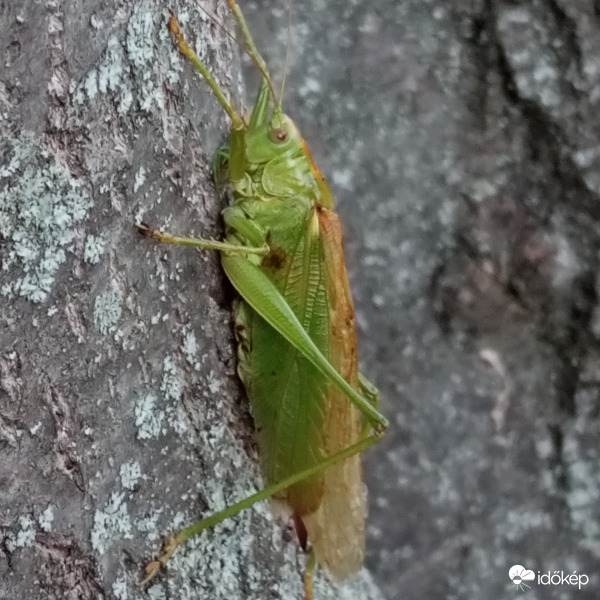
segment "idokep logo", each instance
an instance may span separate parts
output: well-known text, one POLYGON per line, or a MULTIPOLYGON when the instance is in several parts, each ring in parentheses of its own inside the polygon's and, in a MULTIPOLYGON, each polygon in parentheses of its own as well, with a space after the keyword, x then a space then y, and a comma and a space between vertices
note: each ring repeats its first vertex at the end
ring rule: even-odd
POLYGON ((557 571, 559 570, 544 572, 537 571, 537 578, 533 571, 527 569, 521 565, 515 564, 509 570, 509 577, 516 587, 523 591, 527 588, 532 587, 526 582, 535 582, 541 586, 545 586, 549 585, 556 586, 562 586, 566 585, 576 587, 580 589, 589 583, 589 576, 583 573, 557 571))
POLYGON ((509 576, 513 583, 522 591, 524 591, 524 588, 529 588, 532 587, 525 582, 529 581, 533 581, 535 579, 535 575, 533 571, 527 569, 521 565, 516 564, 511 567, 509 571, 509 576))

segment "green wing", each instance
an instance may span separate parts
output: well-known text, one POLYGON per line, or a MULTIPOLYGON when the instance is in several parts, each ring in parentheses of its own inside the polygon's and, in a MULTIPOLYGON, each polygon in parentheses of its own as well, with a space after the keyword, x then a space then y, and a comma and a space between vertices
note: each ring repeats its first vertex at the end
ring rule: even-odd
MULTIPOLYGON (((270 484, 312 466, 324 457, 348 447, 361 438, 361 414, 349 400, 346 388, 365 402, 356 391, 359 387, 353 307, 345 269, 339 221, 334 213, 306 205, 288 205, 284 213, 270 222, 271 211, 259 216, 261 225, 267 228, 272 252, 259 266, 240 256, 223 255, 223 268, 244 299, 236 313, 236 332, 239 343, 239 371, 252 403, 266 479, 270 484), (339 386, 336 379, 341 379, 345 386, 339 386)), ((290 488, 281 496, 304 523, 318 559, 334 575, 342 577, 361 568, 364 550, 364 493, 359 456, 356 456, 290 488)), ((258 211, 265 210, 262 203, 254 207, 258 211)))
MULTIPOLYGON (((318 218, 316 211, 312 208, 306 213, 307 225, 302 231, 304 235, 290 235, 281 240, 285 243, 279 246, 276 226, 268 230, 272 252, 261 261, 266 265, 272 263, 274 272, 267 274, 268 266, 263 268, 255 264, 250 259, 233 254, 223 254, 222 265, 229 279, 245 301, 266 321, 292 345, 322 374, 346 396, 361 412, 376 430, 381 432, 387 427, 388 421, 378 412, 376 408, 345 380, 326 358, 328 351, 320 349, 318 343, 319 335, 328 338, 328 330, 319 329, 312 332, 314 338, 307 332, 298 316, 304 313, 293 306, 298 301, 305 306, 320 306, 316 290, 324 287, 324 282, 321 278, 320 271, 305 271, 305 275, 299 277, 296 268, 292 270, 284 291, 280 291, 276 282, 279 274, 285 273, 288 261, 295 265, 300 256, 304 262, 311 254, 299 251, 301 240, 307 236, 314 240, 315 247, 320 246, 318 218), (304 281, 309 283, 306 287, 302 287, 304 281), (292 292, 287 292, 288 285, 292 292), (310 298, 314 295, 314 303, 310 298)), ((233 233, 227 239, 240 243, 233 233)), ((270 204, 255 200, 254 204, 270 204)), ((228 217, 227 210, 223 212, 227 222, 228 217)))
MULTIPOLYGON (((329 383, 327 377, 287 339, 298 338, 298 331, 304 332, 302 343, 314 359, 327 362, 329 321, 327 292, 323 284, 323 250, 320 238, 307 227, 310 213, 308 204, 290 201, 280 206, 285 215, 273 215, 273 205, 266 214, 253 215, 269 233, 269 240, 274 252, 264 259, 260 267, 239 256, 222 256, 223 267, 244 300, 236 311, 236 333, 239 341, 238 370, 252 404, 266 480, 272 483, 312 466, 325 456, 323 445, 323 430, 329 383)), ((284 498, 295 512, 300 515, 312 512, 319 506, 323 490, 323 474, 298 484, 285 492, 284 498)), ((265 207, 263 203, 254 207, 260 211, 265 207)))

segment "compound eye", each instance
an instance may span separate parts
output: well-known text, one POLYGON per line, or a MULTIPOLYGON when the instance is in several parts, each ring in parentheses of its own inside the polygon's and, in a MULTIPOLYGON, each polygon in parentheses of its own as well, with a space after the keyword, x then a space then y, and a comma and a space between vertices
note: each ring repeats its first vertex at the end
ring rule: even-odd
POLYGON ((289 132, 282 128, 274 128, 269 131, 269 136, 272 142, 281 144, 287 141, 289 137, 289 132))

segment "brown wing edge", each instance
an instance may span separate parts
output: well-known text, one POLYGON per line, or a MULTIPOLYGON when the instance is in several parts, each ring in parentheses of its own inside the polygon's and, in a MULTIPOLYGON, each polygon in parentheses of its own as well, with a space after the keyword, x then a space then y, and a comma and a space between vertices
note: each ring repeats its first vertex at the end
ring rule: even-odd
MULTIPOLYGON (((336 579, 341 580, 362 568, 365 546, 365 528, 366 502, 360 456, 356 455, 340 464, 329 468, 325 473, 325 492, 320 506, 315 512, 301 517, 318 562, 336 579)), ((330 349, 329 358, 332 364, 351 385, 358 389, 358 364, 354 309, 346 270, 340 219, 334 212, 320 208, 317 213, 324 254, 324 273, 329 302, 330 326, 330 349)), ((324 446, 328 455, 342 450, 359 441, 361 436, 361 417, 359 412, 341 392, 331 385, 323 433, 324 446)))

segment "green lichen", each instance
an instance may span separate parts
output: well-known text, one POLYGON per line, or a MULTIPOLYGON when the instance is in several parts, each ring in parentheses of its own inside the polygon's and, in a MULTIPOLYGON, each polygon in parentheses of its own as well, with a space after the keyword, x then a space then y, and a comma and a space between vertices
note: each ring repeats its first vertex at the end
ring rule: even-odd
POLYGON ((46 301, 61 265, 66 261, 67 253, 72 250, 77 236, 75 225, 84 219, 92 205, 92 201, 87 192, 53 156, 40 148, 33 134, 24 131, 17 139, 9 142, 5 155, 9 158, 0 169, 0 236, 6 240, 7 249, 2 269, 12 275, 0 290, 0 294, 10 298, 20 296, 35 302, 46 301))

